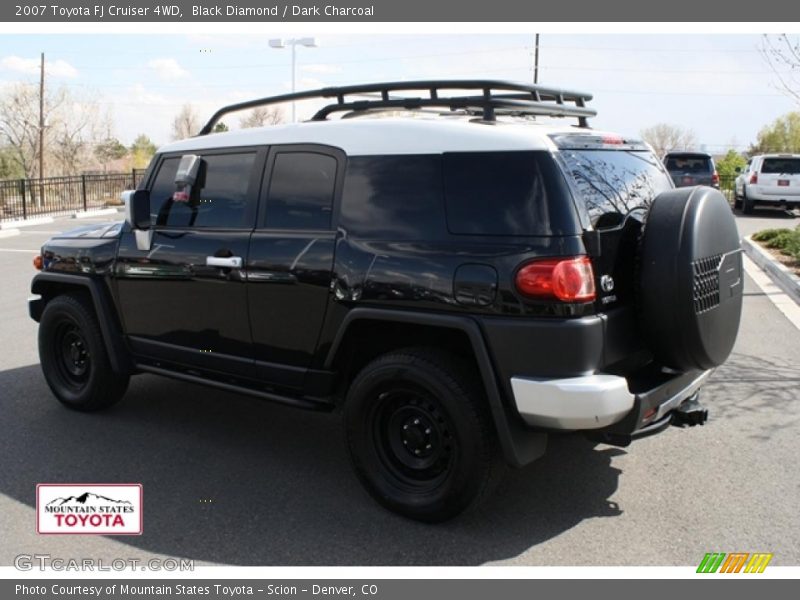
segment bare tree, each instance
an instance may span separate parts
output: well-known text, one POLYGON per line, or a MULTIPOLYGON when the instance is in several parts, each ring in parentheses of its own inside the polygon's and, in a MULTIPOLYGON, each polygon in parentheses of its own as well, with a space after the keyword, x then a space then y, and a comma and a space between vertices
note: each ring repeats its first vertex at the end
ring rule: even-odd
POLYGON ((283 111, 278 107, 274 106, 270 107, 263 106, 254 108, 244 117, 240 119, 239 124, 242 129, 247 128, 260 127, 268 125, 276 125, 285 122, 283 111))
POLYGON ((697 144, 696 135, 691 131, 678 126, 665 123, 660 123, 642 130, 640 134, 643 139, 652 146, 658 156, 661 157, 669 151, 678 150, 692 150, 697 144))
MULTIPOLYGON (((29 84, 19 83, 12 86, 0 99, 0 137, 3 145, 7 145, 9 149, 9 157, 24 173, 27 178, 38 177, 39 135, 39 87, 29 84)), ((58 97, 48 93, 44 100, 46 124, 51 121, 51 112, 57 109, 63 101, 60 93, 58 97)))
MULTIPOLYGON (((93 151, 97 142, 103 139, 103 126, 111 137, 111 114, 101 114, 96 103, 92 100, 74 96, 64 88, 45 90, 44 101, 44 175, 74 175, 97 164, 93 151)), ((19 83, 0 96, 0 146, 6 149, 5 156, 26 178, 35 179, 40 178, 39 167, 39 87, 31 84, 19 83)))
POLYGON ((49 150, 52 171, 64 175, 75 175, 88 168, 96 167, 97 159, 94 150, 105 135, 112 137, 111 119, 108 114, 102 115, 95 102, 67 97, 64 105, 69 107, 69 114, 57 114, 50 124, 50 142, 49 150))
POLYGON ((172 126, 172 131, 171 135, 173 140, 179 140, 188 138, 198 134, 201 126, 199 117, 195 111, 194 107, 190 104, 185 104, 173 121, 172 126))
POLYGON ((64 88, 47 90, 44 96, 44 156, 45 174, 39 173, 39 86, 19 82, 0 97, 0 145, 8 148, 7 157, 29 178, 37 178, 43 175, 74 174, 93 162, 92 146, 99 137, 99 128, 104 119, 98 116, 98 107, 91 101, 82 101, 71 94, 64 88))
POLYGON ((762 56, 778 79, 778 89, 796 101, 800 103, 800 36, 791 38, 785 34, 772 35, 764 34, 762 38, 760 49, 762 56))

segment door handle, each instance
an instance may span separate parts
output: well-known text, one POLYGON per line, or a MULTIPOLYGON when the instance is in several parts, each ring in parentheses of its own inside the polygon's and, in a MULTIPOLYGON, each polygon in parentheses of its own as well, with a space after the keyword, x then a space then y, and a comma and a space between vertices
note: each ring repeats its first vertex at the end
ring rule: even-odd
POLYGON ((206 259, 206 266, 228 268, 234 268, 238 269, 242 268, 243 262, 242 258, 237 256, 229 257, 222 257, 208 256, 206 259))
POLYGON ((290 284, 294 284, 298 283, 297 278, 292 272, 264 271, 250 270, 247 274, 247 281, 255 283, 267 283, 290 284))

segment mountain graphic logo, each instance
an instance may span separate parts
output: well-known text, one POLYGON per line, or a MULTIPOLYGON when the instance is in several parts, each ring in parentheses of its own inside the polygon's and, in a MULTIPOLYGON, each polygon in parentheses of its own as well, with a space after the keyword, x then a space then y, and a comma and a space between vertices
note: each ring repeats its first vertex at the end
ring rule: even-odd
POLYGON ((78 496, 70 496, 66 498, 57 498, 47 503, 47 506, 96 506, 103 505, 110 503, 121 505, 132 505, 131 501, 123 500, 117 500, 104 496, 88 492, 85 492, 78 496))

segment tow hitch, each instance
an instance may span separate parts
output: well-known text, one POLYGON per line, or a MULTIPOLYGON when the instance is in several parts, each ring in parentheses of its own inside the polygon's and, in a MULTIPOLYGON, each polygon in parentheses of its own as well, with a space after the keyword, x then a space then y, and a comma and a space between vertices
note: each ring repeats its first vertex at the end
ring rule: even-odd
POLYGON ((586 437, 594 441, 621 447, 627 447, 632 441, 653 435, 661 432, 673 425, 681 428, 704 424, 708 418, 708 410, 699 403, 697 392, 694 395, 684 401, 675 409, 663 416, 658 420, 630 433, 594 432, 585 432, 586 437))
POLYGON ((697 393, 695 395, 683 402, 672 414, 671 424, 680 427, 690 427, 698 425, 704 425, 708 418, 708 410, 699 403, 697 393))

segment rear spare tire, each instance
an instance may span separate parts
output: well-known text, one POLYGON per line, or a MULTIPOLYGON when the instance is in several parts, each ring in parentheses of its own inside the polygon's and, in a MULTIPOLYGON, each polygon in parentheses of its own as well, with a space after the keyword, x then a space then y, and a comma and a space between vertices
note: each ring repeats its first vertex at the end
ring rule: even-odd
POLYGON ((640 304, 642 324, 647 344, 657 360, 666 366, 683 371, 716 367, 724 362, 732 350, 738 331, 742 305, 743 280, 741 250, 737 228, 728 202, 719 191, 708 187, 692 187, 667 191, 656 197, 647 216, 641 242, 640 267, 640 304))

